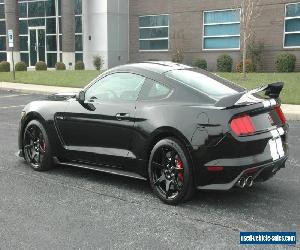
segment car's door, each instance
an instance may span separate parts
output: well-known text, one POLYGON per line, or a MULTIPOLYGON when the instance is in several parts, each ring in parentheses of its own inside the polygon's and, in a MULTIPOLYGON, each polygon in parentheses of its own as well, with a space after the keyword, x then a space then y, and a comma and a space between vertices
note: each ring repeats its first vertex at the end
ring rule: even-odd
POLYGON ((130 150, 130 144, 134 122, 136 102, 140 91, 144 82, 145 78, 139 75, 130 73, 113 73, 100 79, 87 89, 85 93, 85 102, 81 104, 74 99, 70 103, 66 112, 59 115, 55 118, 60 135, 67 151, 67 158, 73 160, 96 163, 107 164, 119 167, 123 166, 126 159, 132 157, 130 150))

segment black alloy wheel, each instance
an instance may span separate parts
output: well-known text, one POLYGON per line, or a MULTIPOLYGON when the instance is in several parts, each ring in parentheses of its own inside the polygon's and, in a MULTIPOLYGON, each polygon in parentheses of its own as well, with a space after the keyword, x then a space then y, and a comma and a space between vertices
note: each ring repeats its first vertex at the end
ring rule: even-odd
POLYGON ((23 140, 23 150, 25 159, 32 168, 37 171, 43 171, 51 169, 53 167, 53 163, 52 159, 50 146, 46 132, 42 125, 39 121, 33 120, 27 126, 24 131, 23 140))
POLYGON ((177 204, 181 202, 187 201, 192 195, 194 190, 193 183, 192 172, 190 168, 189 158, 185 148, 179 141, 174 138, 168 138, 160 141, 155 145, 151 153, 149 164, 149 176, 151 187, 161 200, 168 204, 177 204))

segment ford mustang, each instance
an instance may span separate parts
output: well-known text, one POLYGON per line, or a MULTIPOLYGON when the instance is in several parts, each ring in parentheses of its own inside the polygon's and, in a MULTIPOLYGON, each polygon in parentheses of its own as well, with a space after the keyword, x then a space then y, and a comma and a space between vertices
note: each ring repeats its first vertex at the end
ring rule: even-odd
POLYGON ((249 188, 257 182, 269 179, 280 169, 284 167, 288 154, 287 134, 288 128, 285 117, 281 109, 279 96, 284 83, 273 83, 252 90, 248 90, 206 71, 179 64, 168 62, 144 62, 116 67, 103 73, 78 93, 55 94, 38 101, 31 102, 22 110, 19 133, 19 155, 24 158, 35 171, 45 171, 61 164, 106 172, 141 179, 148 180, 155 194, 167 204, 178 204, 191 198, 195 190, 228 190, 234 188, 249 188))

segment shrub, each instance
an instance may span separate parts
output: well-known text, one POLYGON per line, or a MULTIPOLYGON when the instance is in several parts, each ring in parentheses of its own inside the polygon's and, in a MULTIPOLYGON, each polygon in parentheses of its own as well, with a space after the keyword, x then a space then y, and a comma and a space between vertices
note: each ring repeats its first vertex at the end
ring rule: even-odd
MULTIPOLYGON (((255 72, 256 68, 254 64, 251 59, 246 59, 246 63, 245 61, 246 67, 246 71, 247 73, 251 72, 255 72)), ((243 61, 239 62, 236 66, 236 71, 241 73, 242 71, 243 73, 243 61)))
POLYGON ((66 65, 62 62, 57 62, 55 65, 55 69, 58 70, 66 70, 66 65))
POLYGON ((182 49, 176 49, 173 55, 172 56, 172 61, 176 63, 182 63, 184 59, 184 54, 182 49))
POLYGON ((103 66, 104 62, 103 58, 100 56, 94 56, 93 61, 94 66, 96 69, 96 70, 100 71, 103 66))
POLYGON ((41 61, 40 61, 36 63, 35 68, 36 71, 46 71, 47 70, 47 66, 45 62, 41 61))
POLYGON ((6 61, 2 61, 0 64, 0 72, 9 72, 10 70, 10 63, 6 61))
POLYGON ((84 70, 85 68, 85 66, 83 62, 81 61, 77 61, 75 64, 75 70, 84 70))
POLYGON ((258 42, 252 41, 252 43, 251 41, 247 47, 247 54, 246 58, 250 59, 254 65, 255 69, 255 71, 262 69, 263 55, 264 47, 264 43, 260 42, 258 42))
POLYGON ((276 66, 276 70, 279 72, 293 72, 295 69, 296 60, 296 56, 292 54, 286 53, 277 55, 275 64, 276 66))
POLYGON ((199 68, 202 69, 207 70, 207 61, 204 59, 198 58, 200 59, 198 59, 194 62, 194 66, 199 68))
POLYGON ((233 59, 228 55, 224 54, 224 55, 219 56, 217 60, 217 70, 220 72, 231 72, 232 70, 233 63, 233 59))
POLYGON ((16 63, 15 67, 15 71, 27 71, 27 67, 26 63, 21 61, 21 62, 16 63))

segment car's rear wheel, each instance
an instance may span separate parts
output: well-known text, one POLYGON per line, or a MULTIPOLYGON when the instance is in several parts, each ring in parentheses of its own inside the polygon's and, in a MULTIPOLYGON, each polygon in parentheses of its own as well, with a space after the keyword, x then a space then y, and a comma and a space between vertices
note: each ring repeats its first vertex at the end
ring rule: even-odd
POLYGON ((148 169, 149 179, 152 188, 156 195, 163 201, 168 204, 172 204, 174 205, 189 200, 194 192, 195 188, 194 187, 192 173, 192 168, 190 158, 186 148, 180 141, 174 138, 167 138, 158 142, 153 148, 151 152, 148 169))
POLYGON ((23 150, 25 159, 32 168, 37 171, 45 171, 51 169, 53 166, 53 161, 51 151, 51 149, 46 131, 43 126, 38 120, 33 120, 29 122, 24 131, 23 138, 23 150))

